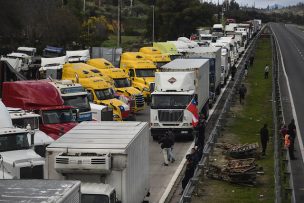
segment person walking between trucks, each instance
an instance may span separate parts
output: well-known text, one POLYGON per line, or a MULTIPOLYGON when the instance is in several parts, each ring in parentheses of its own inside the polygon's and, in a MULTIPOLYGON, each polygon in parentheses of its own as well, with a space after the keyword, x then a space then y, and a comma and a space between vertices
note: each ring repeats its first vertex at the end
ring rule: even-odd
POLYGON ((243 104, 243 100, 245 99, 245 96, 247 92, 247 90, 244 84, 243 83, 239 89, 239 92, 240 104, 243 104))
POLYGON ((290 142, 290 147, 292 150, 293 152, 294 150, 294 143, 296 136, 296 131, 295 120, 293 119, 291 119, 291 121, 288 126, 288 132, 290 136, 291 144, 290 142))
POLYGON ((285 150, 286 148, 289 152, 289 155, 291 160, 296 160, 296 158, 295 158, 293 149, 291 147, 291 138, 289 134, 287 132, 284 137, 284 144, 285 150))
POLYGON ((269 67, 267 63, 264 70, 264 79, 268 79, 269 75, 269 67))
POLYGON ((260 129, 260 137, 262 148, 262 155, 265 156, 266 154, 267 142, 268 144, 269 138, 269 133, 267 128, 267 124, 263 124, 265 125, 260 129))
POLYGON ((175 141, 175 137, 172 131, 168 131, 167 133, 169 138, 171 141, 172 145, 168 152, 168 161, 172 163, 176 161, 175 160, 173 152, 173 148, 175 141))
POLYGON ((164 165, 168 167, 169 161, 172 161, 173 157, 171 157, 172 153, 170 153, 171 149, 173 145, 173 143, 172 138, 171 140, 168 134, 168 133, 166 133, 164 137, 159 140, 159 143, 161 143, 161 147, 164 158, 164 165))

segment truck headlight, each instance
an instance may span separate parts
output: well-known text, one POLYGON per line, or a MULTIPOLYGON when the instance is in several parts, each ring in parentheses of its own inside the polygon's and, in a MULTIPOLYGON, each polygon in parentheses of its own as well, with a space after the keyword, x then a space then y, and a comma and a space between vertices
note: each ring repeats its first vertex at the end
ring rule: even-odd
POLYGON ((144 86, 143 91, 149 91, 149 88, 145 87, 144 86))
POLYGON ((115 114, 113 114, 113 118, 120 118, 119 115, 115 114))

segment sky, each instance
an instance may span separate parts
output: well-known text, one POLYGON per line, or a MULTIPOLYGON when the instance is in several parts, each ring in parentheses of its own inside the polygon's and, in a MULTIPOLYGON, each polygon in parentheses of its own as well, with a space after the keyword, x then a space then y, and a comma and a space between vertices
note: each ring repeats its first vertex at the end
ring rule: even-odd
MULTIPOLYGON (((252 6, 254 3, 255 1, 255 7, 258 8, 265 8, 269 5, 271 6, 275 4, 278 4, 283 6, 296 5, 296 4, 301 2, 304 3, 304 0, 235 0, 239 5, 244 6, 247 4, 247 6, 252 6)), ((214 0, 212 1, 217 3, 217 0, 214 0)), ((222 0, 218 0, 221 2, 222 2, 222 0)))

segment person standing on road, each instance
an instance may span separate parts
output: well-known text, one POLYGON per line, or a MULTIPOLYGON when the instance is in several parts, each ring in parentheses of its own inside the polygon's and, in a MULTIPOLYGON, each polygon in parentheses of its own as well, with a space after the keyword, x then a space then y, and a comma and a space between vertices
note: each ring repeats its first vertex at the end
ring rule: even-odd
POLYGON ((237 70, 236 69, 235 63, 231 68, 231 80, 234 81, 234 78, 237 70))
POLYGON ((239 92, 240 104, 243 104, 243 100, 245 99, 245 96, 247 92, 247 90, 244 84, 243 83, 239 89, 239 92))
POLYGON ((270 69, 267 63, 264 70, 264 79, 268 79, 269 75, 269 69, 270 69))
POLYGON ((290 136, 291 144, 290 142, 290 147, 294 152, 294 143, 296 136, 296 131, 295 120, 293 119, 291 119, 291 121, 288 126, 288 132, 290 136))
POLYGON ((196 127, 197 134, 196 137, 195 145, 199 147, 199 148, 204 147, 205 133, 205 121, 202 114, 201 116, 200 114, 199 122, 196 127))
POLYGON ((260 129, 260 137, 262 148, 262 155, 265 156, 266 154, 267 142, 268 144, 269 138, 269 133, 267 128, 267 124, 263 124, 265 125, 260 129))
POLYGON ((164 165, 167 166, 168 166, 169 162, 169 159, 170 161, 172 157, 171 156, 170 158, 171 154, 170 152, 173 145, 173 143, 169 136, 168 137, 168 133, 166 133, 164 137, 159 140, 159 143, 161 143, 161 147, 164 158, 164 165))
POLYGON ((252 68, 254 61, 254 55, 251 55, 249 61, 250 61, 250 65, 252 68))
POLYGON ((172 163, 176 161, 175 160, 173 152, 173 148, 175 141, 175 137, 172 131, 168 131, 168 136, 171 141, 172 146, 171 147, 169 150, 168 155, 169 153, 168 160, 168 161, 172 163))
POLYGON ((186 156, 187 161, 186 166, 185 174, 183 179, 182 180, 182 186, 183 192, 184 190, 187 185, 189 181, 193 176, 194 174, 195 168, 193 164, 193 162, 190 156, 186 156))
POLYGON ((288 132, 287 126, 284 124, 282 124, 280 131, 280 132, 281 133, 283 140, 285 136, 288 132))
POLYGON ((291 138, 289 134, 287 132, 284 137, 284 144, 285 150, 286 148, 289 152, 289 155, 291 160, 296 160, 296 158, 295 158, 293 149, 291 147, 291 138))

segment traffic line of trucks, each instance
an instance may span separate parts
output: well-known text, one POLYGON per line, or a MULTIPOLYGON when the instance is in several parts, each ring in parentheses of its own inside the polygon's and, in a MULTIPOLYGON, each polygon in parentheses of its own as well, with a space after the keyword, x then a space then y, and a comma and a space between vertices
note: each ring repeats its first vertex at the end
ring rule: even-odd
MULTIPOLYGON (((1 58, 1 88, 2 100, 0 104, 0 147, 0 179, 54 179, 66 181, 67 190, 61 190, 69 200, 70 196, 83 202, 111 202, 135 203, 144 201, 149 195, 149 140, 150 132, 154 139, 158 139, 170 129, 175 135, 193 138, 192 114, 186 109, 191 101, 195 101, 199 112, 208 118, 209 112, 229 77, 230 70, 237 62, 248 42, 259 29, 260 21, 252 21, 252 23, 237 24, 232 22, 224 27, 215 26, 213 34, 200 34, 200 38, 195 41, 182 36, 175 41, 156 42, 150 47, 143 47, 137 52, 125 52, 121 54, 118 68, 103 58, 91 58, 89 50, 67 51, 54 47, 47 47, 42 58, 36 56, 36 49, 29 47, 19 47, 16 52, 1 58), (150 104, 150 126, 146 122, 125 121, 135 119, 134 114, 144 109, 150 104)), ((36 183, 47 190, 47 184, 59 187, 62 183, 54 181, 41 181, 36 183)), ((32 182, 13 182, 6 182, 22 189, 25 184, 36 184, 32 182)), ((8 190, 2 190, 0 195, 7 195, 8 190)), ((49 197, 62 198, 50 193, 49 197)), ((13 202, 17 197, 11 197, 13 202)))

